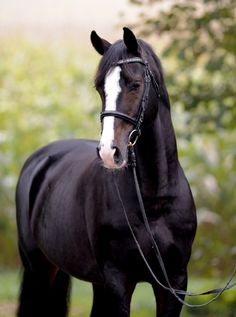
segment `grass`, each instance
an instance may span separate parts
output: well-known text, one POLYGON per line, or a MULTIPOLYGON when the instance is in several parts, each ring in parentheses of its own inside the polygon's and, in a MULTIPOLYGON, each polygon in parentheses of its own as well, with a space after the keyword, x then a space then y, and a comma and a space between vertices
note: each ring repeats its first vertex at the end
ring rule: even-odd
MULTIPOLYGON (((11 317, 15 316, 15 312, 16 308, 18 291, 20 280, 20 273, 16 271, 0 271, 0 317, 11 317)), ((71 306, 70 313, 70 317, 85 317, 89 316, 90 311, 92 303, 92 289, 90 284, 85 282, 80 281, 73 279, 72 287, 71 306)), ((146 317, 155 315, 155 305, 151 287, 147 284, 142 284, 137 287, 134 298, 132 304, 132 317, 146 317)))
MULTIPOLYGON (((14 317, 17 303, 17 297, 20 279, 20 274, 16 271, 0 271, 0 317, 14 317)), ((204 308, 190 309, 184 308, 181 317, 236 317, 236 290, 232 290, 225 293, 215 302, 204 308)), ((74 279, 73 282, 71 304, 70 317, 85 317, 89 316, 92 303, 92 291, 91 284, 80 281, 74 279)), ((147 283, 138 284, 133 297, 132 304, 131 317, 155 317, 155 303, 153 293, 151 288, 147 283)), ((189 289, 199 291, 208 289, 214 287, 218 282, 206 279, 193 279, 190 284, 189 289)), ((208 298, 197 298, 190 302, 199 303, 204 302, 208 298)))
MULTIPOLYGON (((81 317, 89 316, 90 309, 92 304, 92 290, 90 284, 81 281, 73 280, 73 285, 71 307, 71 312, 70 317, 82 316, 81 317)), ((132 303, 132 312, 131 317, 145 317, 152 316, 154 317, 155 313, 155 305, 151 287, 145 283, 138 286, 135 293, 132 303)))

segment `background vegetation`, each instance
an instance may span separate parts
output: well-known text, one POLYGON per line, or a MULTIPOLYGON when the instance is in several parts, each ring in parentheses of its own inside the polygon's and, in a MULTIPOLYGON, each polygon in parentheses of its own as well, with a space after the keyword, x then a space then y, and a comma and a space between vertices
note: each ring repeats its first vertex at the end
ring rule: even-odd
POLYGON ((230 270, 236 262, 236 243, 233 232, 236 228, 236 110, 235 102, 236 90, 235 80, 236 76, 236 4, 234 0, 191 0, 185 1, 175 0, 171 1, 149 0, 130 0, 133 4, 140 7, 141 14, 137 17, 137 21, 134 26, 142 36, 150 36, 161 56, 163 61, 168 89, 172 103, 172 109, 179 147, 180 158, 192 186, 197 206, 199 226, 198 233, 193 254, 193 273, 211 276, 219 275, 230 270))
MULTIPOLYGON (((236 109, 235 105, 236 51, 235 35, 236 31, 236 15, 235 0, 199 0, 173 1, 163 6, 164 1, 141 0, 133 0, 134 6, 140 6, 141 15, 137 18, 136 29, 142 36, 150 39, 164 66, 167 85, 172 103, 172 114, 177 136, 180 159, 191 185, 197 206, 199 225, 190 266, 190 289, 202 290, 221 285, 232 270, 236 261, 236 242, 235 238, 236 226, 236 109)), ((92 49, 82 49, 69 44, 62 47, 54 44, 40 44, 34 43, 18 38, 0 39, 0 226, 0 284, 5 286, 0 291, 0 316, 11 317, 7 312, 5 316, 1 310, 5 303, 14 305, 18 280, 16 273, 5 273, 6 268, 14 269, 19 267, 19 263, 16 245, 14 194, 16 182, 22 165, 27 156, 40 146, 59 138, 98 138, 100 129, 98 115, 100 108, 100 101, 93 87, 93 78, 98 60, 92 49)), ((236 316, 236 294, 234 290, 226 293, 214 304, 203 310, 185 310, 183 316, 190 316, 229 317, 236 316)), ((154 303, 148 302, 150 292, 144 287, 137 296, 137 301, 134 305, 134 316, 154 316, 154 303)), ((78 314, 77 300, 81 293, 85 294, 84 311, 79 311, 80 316, 88 316, 90 292, 86 286, 81 290, 76 285, 72 304, 78 314)))
POLYGON ((17 179, 22 165, 27 156, 39 147, 55 139, 64 138, 82 137, 93 138, 99 136, 98 103, 93 87, 93 78, 97 61, 95 57, 85 52, 80 52, 79 56, 76 48, 69 46, 63 47, 52 46, 48 44, 34 44, 21 39, 1 40, 0 51, 0 143, 1 150, 0 155, 1 162, 0 171, 0 249, 4 252, 0 252, 0 266, 15 266, 17 259, 16 255, 15 214, 14 195, 17 179))

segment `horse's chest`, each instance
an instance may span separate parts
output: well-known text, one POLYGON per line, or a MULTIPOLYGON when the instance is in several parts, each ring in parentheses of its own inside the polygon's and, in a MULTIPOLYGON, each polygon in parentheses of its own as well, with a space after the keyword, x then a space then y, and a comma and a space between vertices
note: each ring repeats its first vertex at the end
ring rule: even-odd
MULTIPOLYGON (((136 267, 143 265, 141 258, 139 248, 150 260, 153 255, 152 243, 150 237, 140 216, 137 211, 134 213, 127 214, 127 219, 124 214, 122 214, 114 220, 114 219, 110 222, 100 228, 99 241, 99 249, 102 254, 103 261, 110 260, 118 266, 127 269, 131 270, 135 264, 136 267)), ((158 223, 152 226, 153 235, 157 227, 158 223)))

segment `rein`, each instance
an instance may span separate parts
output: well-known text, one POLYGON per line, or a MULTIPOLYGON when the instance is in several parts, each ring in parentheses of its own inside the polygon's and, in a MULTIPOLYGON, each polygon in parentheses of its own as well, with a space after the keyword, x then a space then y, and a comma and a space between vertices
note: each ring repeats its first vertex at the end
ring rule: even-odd
POLYGON ((158 285, 172 294, 179 302, 188 307, 202 307, 207 305, 216 300, 223 292, 236 286, 236 282, 231 284, 232 281, 236 273, 236 265, 226 285, 222 288, 217 288, 198 293, 181 290, 173 288, 170 282, 160 250, 155 240, 150 227, 144 205, 138 180, 136 168, 136 157, 134 147, 141 133, 140 127, 143 121, 146 102, 147 102, 149 93, 150 85, 152 82, 158 97, 160 97, 159 90, 159 86, 149 68, 148 63, 137 57, 118 61, 117 65, 122 65, 126 63, 142 63, 145 67, 145 88, 141 103, 136 118, 133 118, 123 113, 116 111, 105 111, 101 113, 101 120, 106 116, 113 116, 124 120, 130 123, 134 126, 134 130, 130 133, 129 138, 128 147, 129 165, 132 169, 136 193, 143 220, 146 230, 149 235, 154 251, 167 285, 164 285, 157 277, 144 254, 133 229, 128 217, 121 195, 114 172, 113 173, 114 183, 124 216, 132 236, 139 252, 149 272, 158 285), (191 304, 182 299, 181 296, 187 296, 191 297, 196 296, 209 295, 212 294, 216 294, 212 299, 202 304, 191 304))
POLYGON ((134 150, 134 145, 132 144, 128 146, 129 152, 130 164, 129 164, 132 168, 133 175, 136 192, 144 224, 149 236, 152 243, 152 248, 154 251, 167 285, 164 285, 157 277, 150 265, 141 248, 140 244, 137 239, 127 214, 120 192, 114 173, 114 182, 118 197, 121 204, 123 213, 132 236, 139 252, 149 272, 157 284, 164 289, 168 291, 180 302, 184 305, 191 308, 198 307, 202 307, 207 305, 216 300, 223 292, 232 288, 236 286, 236 282, 231 284, 232 281, 236 273, 236 265, 226 285, 222 288, 217 288, 202 292, 197 293, 195 292, 190 292, 173 288, 170 282, 166 268, 159 248, 155 240, 150 227, 146 213, 141 193, 136 170, 136 156, 134 150), (207 295, 211 295, 212 294, 216 294, 213 298, 206 302, 202 304, 192 304, 185 301, 179 296, 187 296, 191 297, 207 295))

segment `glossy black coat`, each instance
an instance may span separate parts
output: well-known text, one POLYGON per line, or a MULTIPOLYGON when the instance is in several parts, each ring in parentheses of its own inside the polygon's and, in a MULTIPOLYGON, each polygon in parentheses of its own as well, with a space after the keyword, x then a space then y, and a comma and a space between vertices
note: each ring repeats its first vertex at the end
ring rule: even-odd
MULTIPOLYGON (((17 185, 16 200, 19 248, 24 269, 18 317, 67 316, 67 299, 69 295, 69 276, 92 282, 94 294, 91 317, 128 317, 130 313, 130 302, 136 284, 143 281, 149 282, 153 288, 157 304, 156 317, 179 317, 182 305, 172 295, 158 286, 152 278, 141 257, 128 228, 114 184, 114 177, 118 184, 122 200, 135 233, 145 255, 157 277, 165 284, 162 274, 141 216, 131 169, 127 166, 116 170, 105 169, 97 154, 98 142, 87 140, 61 140, 48 145, 35 152, 26 162, 23 168, 17 185)), ((172 286, 177 289, 185 290, 187 285, 187 266, 196 229, 196 220, 195 207, 190 188, 178 159, 175 137, 171 121, 169 100, 164 81, 160 63, 149 46, 139 39, 136 46, 133 33, 125 28, 123 41, 118 41, 113 46, 92 32, 92 43, 97 50, 104 55, 96 77, 96 87, 101 92, 106 69, 121 58, 140 55, 147 60, 160 86, 160 96, 158 103, 153 87, 150 92, 141 135, 135 147, 137 159, 137 169, 142 195, 151 229, 163 257, 172 286)), ((127 137, 132 127, 117 121, 122 132, 118 134, 124 138, 118 144, 122 156, 126 155, 127 137)), ((140 64, 135 73, 142 71, 140 64)), ((133 73, 135 65, 131 65, 133 73)))

